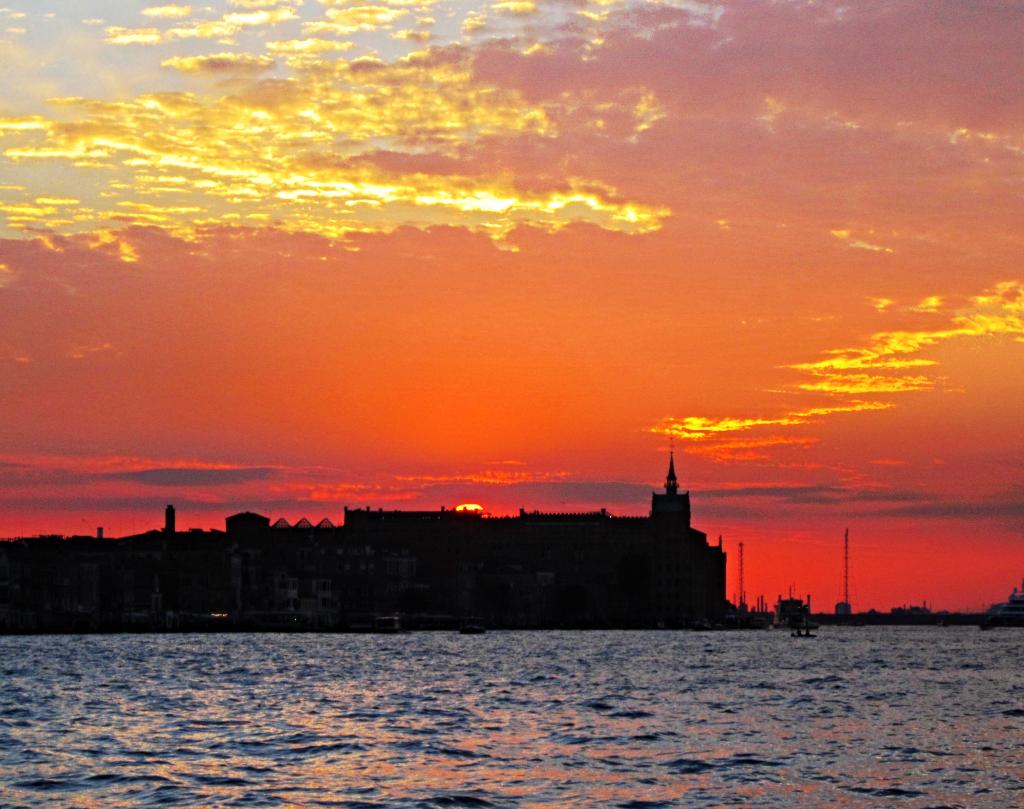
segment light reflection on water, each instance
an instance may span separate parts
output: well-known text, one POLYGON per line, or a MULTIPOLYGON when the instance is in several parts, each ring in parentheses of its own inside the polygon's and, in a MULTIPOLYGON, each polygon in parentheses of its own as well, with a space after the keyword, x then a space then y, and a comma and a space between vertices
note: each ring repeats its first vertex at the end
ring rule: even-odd
POLYGON ((636 807, 711 805, 968 807, 1024 805, 1024 631, 965 628, 824 628, 816 640, 794 640, 785 632, 709 633, 638 632, 363 635, 200 635, 0 637, 0 805, 6 806, 613 806, 636 807))

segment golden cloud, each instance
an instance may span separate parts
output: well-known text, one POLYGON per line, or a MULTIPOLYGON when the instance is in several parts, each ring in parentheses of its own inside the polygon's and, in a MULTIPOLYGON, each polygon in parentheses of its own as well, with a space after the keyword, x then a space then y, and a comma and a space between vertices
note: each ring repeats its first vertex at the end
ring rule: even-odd
POLYGON ((287 55, 296 54, 319 54, 330 52, 347 51, 354 47, 355 43, 313 38, 296 40, 280 40, 267 42, 266 47, 270 53, 287 55))
POLYGON ((424 43, 429 41, 432 37, 431 33, 427 30, 411 29, 404 29, 392 32, 391 36, 394 39, 424 43))
POLYGON ((228 0, 229 5, 237 8, 256 9, 261 9, 272 8, 287 4, 296 5, 301 5, 303 0, 228 0))
POLYGON ((533 0, 499 0, 499 2, 492 3, 491 8, 495 12, 500 14, 521 15, 530 15, 537 11, 537 7, 533 0))
MULTIPOLYGON (((1024 281, 1003 281, 970 299, 969 305, 955 312, 946 327, 914 331, 907 330, 879 332, 870 337, 865 346, 828 350, 824 359, 785 366, 811 376, 810 380, 795 384, 789 391, 828 395, 837 400, 835 404, 790 410, 778 416, 741 417, 666 417, 650 428, 652 432, 694 442, 712 442, 704 453, 721 460, 750 460, 759 456, 741 451, 773 446, 775 439, 756 439, 753 447, 721 440, 721 436, 766 427, 789 427, 808 424, 834 414, 885 410, 894 407, 893 402, 848 397, 892 395, 931 390, 936 386, 936 379, 927 375, 902 373, 907 369, 923 369, 938 366, 937 360, 919 354, 925 350, 956 339, 1002 336, 1024 343, 1024 281)), ((909 311, 939 313, 943 304, 941 296, 930 296, 909 311)), ((890 298, 873 299, 879 311, 887 311, 893 303, 890 298)))
POLYGON ((943 298, 939 296, 929 296, 913 307, 912 311, 934 313, 940 311, 943 306, 943 298))
POLYGON ((254 26, 274 25, 296 19, 298 16, 294 9, 283 7, 278 8, 229 13, 224 16, 225 23, 247 27, 254 26))
MULTIPOLYGON (((167 29, 153 27, 133 28, 114 26, 106 27, 106 43, 114 45, 155 44, 188 39, 215 39, 227 42, 247 28, 271 26, 297 19, 298 15, 294 8, 274 3, 272 7, 253 7, 245 6, 246 10, 226 13, 219 19, 193 19, 182 21, 167 29)), ((165 18, 182 20, 190 15, 167 12, 148 15, 153 19, 165 18)), ((161 6, 160 9, 179 9, 192 8, 187 6, 161 6)))
POLYGON ((145 8, 141 12, 142 15, 155 18, 183 18, 192 15, 192 7, 189 5, 175 5, 169 4, 145 8))
POLYGON ((666 417, 649 430, 652 432, 691 441, 701 441, 715 438, 718 434, 750 431, 755 428, 769 426, 773 427, 803 425, 832 414, 889 409, 892 405, 888 403, 873 401, 852 401, 839 406, 816 407, 791 411, 777 417, 724 417, 714 418, 693 416, 681 418, 666 417))
POLYGON ((372 31, 391 28, 395 22, 411 13, 408 9, 398 8, 387 5, 363 5, 341 8, 329 8, 326 12, 326 20, 310 22, 303 25, 303 31, 310 34, 331 33, 346 35, 361 31, 372 31))
POLYGON ((461 25, 461 32, 465 35, 470 35, 486 27, 487 23, 487 18, 485 14, 474 12, 470 12, 464 19, 461 25))
POLYGON ((163 39, 163 32, 157 28, 129 28, 114 26, 105 28, 107 43, 117 45, 146 44, 159 44, 163 39))
POLYGON ((187 73, 254 75, 271 70, 275 64, 274 58, 242 53, 220 53, 205 56, 173 57, 163 61, 161 66, 187 73))
POLYGON ((461 159, 477 141, 526 137, 553 139, 593 127, 604 138, 632 139, 662 113, 655 97, 638 87, 609 96, 592 91, 530 103, 519 91, 483 83, 474 78, 468 53, 460 49, 416 51, 391 62, 368 56, 354 60, 321 61, 316 54, 327 50, 326 39, 273 41, 267 50, 310 56, 287 65, 295 75, 268 80, 252 76, 274 66, 273 56, 239 53, 171 57, 162 65, 186 73, 231 75, 237 80, 228 96, 164 91, 113 103, 80 98, 52 99, 61 116, 0 119, 0 136, 8 142, 2 154, 12 161, 69 161, 80 169, 103 169, 96 210, 79 209, 72 222, 25 200, 8 201, 7 220, 11 227, 108 227, 118 223, 159 225, 184 236, 201 221, 274 221, 286 229, 311 231, 337 238, 353 232, 390 230, 401 225, 461 225, 501 238, 523 224, 554 230, 576 221, 630 234, 658 229, 669 211, 622 197, 616 188, 581 177, 521 177, 510 169, 488 171, 461 159), (417 168, 443 158, 444 172, 417 168), (156 198, 170 194, 181 199, 173 204, 160 204, 156 198), (376 157, 381 153, 404 157, 396 163, 376 157), (150 208, 122 204, 144 200, 150 208), (615 125, 607 120, 615 107, 615 125))
POLYGON ((39 116, 33 116, 29 117, 0 119, 0 133, 7 132, 20 132, 44 130, 48 128, 48 122, 43 118, 39 116))

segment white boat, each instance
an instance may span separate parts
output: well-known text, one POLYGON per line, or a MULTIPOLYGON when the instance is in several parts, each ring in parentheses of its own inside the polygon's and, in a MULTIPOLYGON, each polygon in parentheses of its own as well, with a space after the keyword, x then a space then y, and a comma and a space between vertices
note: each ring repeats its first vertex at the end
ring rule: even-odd
POLYGON ((1015 586, 1006 603, 994 605, 983 617, 981 625, 982 629, 1005 626, 1024 627, 1024 581, 1020 591, 1015 586))

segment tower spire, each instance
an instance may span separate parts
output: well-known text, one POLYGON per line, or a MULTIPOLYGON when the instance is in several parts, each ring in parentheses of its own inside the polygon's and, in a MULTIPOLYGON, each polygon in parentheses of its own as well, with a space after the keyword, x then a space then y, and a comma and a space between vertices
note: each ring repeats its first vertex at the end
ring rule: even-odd
POLYGON ((666 493, 672 495, 678 494, 678 482, 674 466, 674 449, 670 449, 670 461, 665 485, 666 493))
POLYGON ((667 475, 665 481, 665 493, 652 492, 652 516, 656 515, 660 518, 664 515, 673 515, 672 520, 681 520, 688 528, 690 524, 690 507, 689 492, 680 493, 678 479, 676 473, 674 459, 674 443, 670 439, 670 454, 667 475))

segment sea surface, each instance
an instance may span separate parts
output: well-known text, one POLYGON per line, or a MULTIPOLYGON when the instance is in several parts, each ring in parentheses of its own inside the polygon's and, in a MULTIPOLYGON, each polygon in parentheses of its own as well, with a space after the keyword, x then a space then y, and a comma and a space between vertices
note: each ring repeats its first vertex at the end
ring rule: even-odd
POLYGON ((815 639, 793 639, 788 632, 493 632, 480 636, 428 633, 387 636, 326 634, 150 635, 0 637, 0 805, 62 807, 208 806, 391 807, 559 807, 775 806, 1024 807, 1024 630, 979 631, 975 628, 824 628, 815 639))

